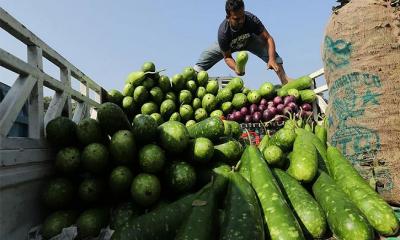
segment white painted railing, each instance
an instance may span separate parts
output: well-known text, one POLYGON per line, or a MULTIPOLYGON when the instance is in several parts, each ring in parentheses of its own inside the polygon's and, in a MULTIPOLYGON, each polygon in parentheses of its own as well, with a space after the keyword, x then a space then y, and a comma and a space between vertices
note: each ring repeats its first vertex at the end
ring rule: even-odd
POLYGON ((88 116, 95 117, 96 111, 106 94, 105 90, 45 43, 10 15, 2 8, 0 8, 0 27, 27 46, 27 61, 22 60, 3 49, 0 42, 0 67, 7 69, 19 75, 16 80, 0 104, 0 239, 23 239, 30 228, 43 220, 39 202, 40 198, 40 189, 44 178, 50 174, 51 163, 55 156, 45 141, 45 126, 52 119, 63 114, 77 122, 88 116), (8 135, 20 111, 27 102, 28 108, 28 137, 13 138, 8 135), (61 70, 59 79, 54 78, 43 71, 43 57, 55 65, 61 70), (44 86, 54 91, 55 93, 46 112, 44 112, 43 95, 44 86), (73 90, 71 84, 72 77, 80 82, 80 91, 73 90), (76 101, 77 105, 73 114, 71 100, 76 101), (94 100, 89 97, 90 90, 95 93, 94 100))
MULTIPOLYGON (((3 9, 0 7, 0 27, 16 38, 27 46, 27 52, 28 60, 26 62, 0 48, 0 66, 20 75, 17 79, 0 104, 0 151, 1 163, 3 166, 13 162, 21 162, 21 159, 15 159, 11 153, 6 153, 3 151, 13 146, 17 149, 21 149, 21 145, 32 149, 43 148, 44 128, 47 123, 51 120, 65 112, 67 116, 78 123, 82 118, 90 116, 95 117, 96 112, 95 110, 101 102, 105 91, 97 84, 26 28, 3 9), (28 139, 12 139, 7 137, 10 130, 23 106, 27 102, 28 104, 28 114, 29 118, 28 131, 28 139), (60 70, 60 79, 55 79, 43 71, 43 58, 45 58, 57 66, 60 70), (45 114, 43 107, 43 86, 56 91, 49 106, 45 114), (77 79, 80 83, 80 93, 71 87, 71 77, 77 79), (77 105, 74 113, 72 113, 71 102, 72 99, 76 101, 77 105), (95 94, 95 100, 92 100, 89 96, 90 88, 95 94)), ((23 157, 24 153, 19 155, 23 157)))
POLYGON ((327 104, 321 95, 325 92, 328 91, 328 87, 326 83, 323 85, 317 88, 316 87, 316 79, 324 75, 324 70, 322 67, 321 69, 315 72, 310 74, 309 76, 314 79, 314 83, 312 87, 312 88, 317 95, 317 100, 313 102, 313 118, 316 122, 320 121, 319 117, 318 116, 318 109, 321 113, 325 114, 326 112, 327 104))
POLYGON ((25 173, 16 172, 21 175, 18 179, 6 173, 8 168, 23 166, 46 162, 54 157, 44 138, 46 123, 66 112, 68 117, 77 122, 88 116, 94 117, 105 93, 104 89, 84 74, 15 19, 0 7, 0 27, 27 46, 28 61, 24 61, 0 47, 0 66, 18 74, 16 81, 0 103, 0 189, 10 185, 21 181, 21 176, 28 181, 37 177, 37 173, 28 168, 25 173), (7 136, 25 102, 28 104, 28 137, 14 138, 7 136), (43 57, 57 66, 60 70, 60 79, 55 79, 43 71, 43 57), (55 93, 45 114, 44 112, 43 99, 43 90, 44 86, 54 91, 55 93), (71 83, 72 77, 80 82, 80 91, 72 90, 71 83), (71 104, 72 99, 76 101, 77 105, 73 114, 71 104), (95 93, 95 101, 89 97, 89 89, 95 93))

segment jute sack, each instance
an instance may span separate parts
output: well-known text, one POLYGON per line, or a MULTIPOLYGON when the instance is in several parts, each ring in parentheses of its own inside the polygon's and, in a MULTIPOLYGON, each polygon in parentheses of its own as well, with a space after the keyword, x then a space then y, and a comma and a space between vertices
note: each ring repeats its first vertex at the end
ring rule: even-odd
POLYGON ((400 9, 387 0, 351 0, 348 4, 333 13, 327 26, 322 51, 326 78, 329 88, 328 125, 328 141, 333 145, 338 146, 364 178, 391 204, 400 205, 400 9))

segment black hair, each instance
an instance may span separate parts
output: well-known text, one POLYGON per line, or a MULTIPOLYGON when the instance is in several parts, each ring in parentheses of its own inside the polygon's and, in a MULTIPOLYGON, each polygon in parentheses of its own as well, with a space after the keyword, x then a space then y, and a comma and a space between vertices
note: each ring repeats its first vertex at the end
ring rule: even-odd
POLYGON ((236 11, 241 9, 244 8, 244 4, 243 0, 227 0, 225 6, 225 10, 228 17, 231 11, 236 11))

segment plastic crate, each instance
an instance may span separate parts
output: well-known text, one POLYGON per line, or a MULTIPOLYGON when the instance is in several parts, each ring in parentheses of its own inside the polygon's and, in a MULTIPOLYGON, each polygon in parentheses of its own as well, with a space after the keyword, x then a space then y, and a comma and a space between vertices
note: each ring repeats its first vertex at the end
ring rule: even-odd
POLYGON ((276 124, 265 126, 264 123, 241 123, 240 126, 242 130, 241 140, 242 144, 249 144, 249 136, 252 144, 258 145, 262 139, 267 133, 270 137, 272 135, 283 126, 283 124, 279 125, 276 124))

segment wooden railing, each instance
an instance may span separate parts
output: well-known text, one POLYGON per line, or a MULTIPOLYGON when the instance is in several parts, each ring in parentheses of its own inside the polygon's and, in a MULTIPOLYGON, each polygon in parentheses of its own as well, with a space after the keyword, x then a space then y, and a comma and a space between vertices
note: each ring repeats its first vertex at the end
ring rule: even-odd
MULTIPOLYGON (((0 27, 27 47, 27 61, 22 60, 1 47, 0 40, 0 66, 19 75, 11 88, 0 103, 0 166, 4 167, 45 161, 51 158, 50 151, 44 139, 46 123, 62 114, 77 122, 86 117, 96 117, 96 111, 105 96, 105 90, 68 61, 20 23, 2 8, 0 8, 0 27), (24 104, 28 104, 28 137, 17 138, 7 136, 24 104), (60 78, 56 79, 43 71, 43 62, 44 58, 58 67, 60 72, 60 78), (44 86, 54 91, 54 95, 46 112, 44 110, 43 96, 44 86), (73 77, 80 83, 80 91, 74 90, 70 84, 73 77), (76 101, 76 109, 72 111, 72 100, 76 101), (94 100, 89 97, 90 91, 94 92, 94 100)), ((5 184, 11 183, 3 179, 4 175, 0 173, 0 188, 5 184)))
POLYGON ((316 82, 317 78, 323 76, 324 74, 324 70, 322 67, 321 69, 315 72, 310 74, 309 76, 314 79, 314 83, 312 87, 312 88, 317 95, 317 100, 313 102, 313 118, 316 122, 320 121, 319 117, 318 116, 318 109, 321 113, 325 114, 326 112, 327 104, 324 99, 321 95, 325 92, 328 91, 328 87, 326 83, 320 87, 316 87, 316 82))

